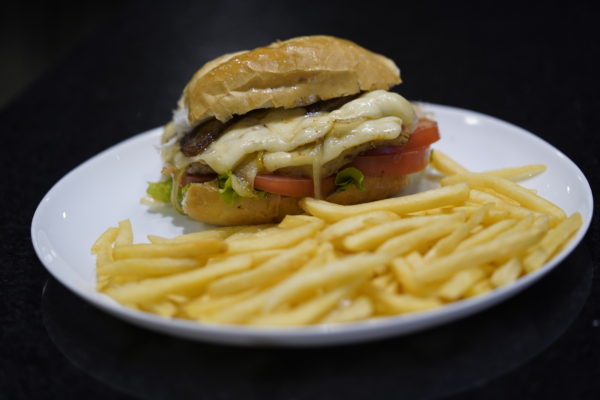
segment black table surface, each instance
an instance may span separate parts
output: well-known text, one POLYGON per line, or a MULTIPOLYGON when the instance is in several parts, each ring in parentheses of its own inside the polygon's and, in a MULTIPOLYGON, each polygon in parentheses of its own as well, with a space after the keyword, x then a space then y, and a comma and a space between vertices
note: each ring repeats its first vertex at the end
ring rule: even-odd
POLYGON ((581 168, 594 189, 598 189, 599 162, 597 138, 600 104, 597 64, 599 49, 593 2, 534 6, 501 2, 476 6, 455 2, 310 2, 226 1, 173 3, 135 2, 0 112, 3 187, 0 226, 0 398, 15 399, 48 398, 246 398, 438 398, 467 399, 542 398, 585 399, 600 398, 600 289, 598 273, 600 236, 596 217, 582 243, 561 265, 527 291, 483 313, 426 332, 365 344, 315 349, 238 348, 185 341, 134 327, 92 308, 52 278, 35 255, 30 238, 31 218, 40 200, 56 181, 83 161, 114 144, 167 121, 187 80, 200 65, 217 55, 299 35, 323 33, 348 38, 397 61, 405 82, 397 89, 408 98, 470 109, 498 117, 527 129, 561 150, 581 168))

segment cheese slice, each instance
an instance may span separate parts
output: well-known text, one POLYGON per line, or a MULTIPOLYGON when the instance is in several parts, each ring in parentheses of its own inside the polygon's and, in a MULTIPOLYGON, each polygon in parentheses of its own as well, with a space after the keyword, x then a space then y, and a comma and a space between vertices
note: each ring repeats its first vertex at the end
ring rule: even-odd
POLYGON ((172 156, 176 168, 182 168, 192 162, 200 161, 205 163, 218 173, 223 173, 235 170, 247 157, 262 154, 262 164, 267 171, 275 171, 281 168, 305 165, 315 167, 315 154, 319 155, 318 162, 322 165, 336 158, 346 150, 368 142, 393 140, 412 131, 416 118, 412 105, 408 101, 398 94, 381 90, 369 92, 333 111, 307 114, 303 108, 267 110, 244 118, 230 128, 204 152, 191 158, 186 157, 179 151, 172 156))
POLYGON ((315 148, 317 145, 290 152, 277 152, 265 153, 263 156, 263 165, 266 170, 270 172, 275 171, 282 168, 306 165, 311 165, 314 158, 314 154, 320 154, 320 164, 321 166, 333 160, 342 154, 346 150, 369 142, 391 140, 396 139, 402 131, 402 120, 397 117, 386 117, 375 120, 362 122, 357 127, 346 129, 338 135, 327 135, 324 139, 320 153, 315 148))

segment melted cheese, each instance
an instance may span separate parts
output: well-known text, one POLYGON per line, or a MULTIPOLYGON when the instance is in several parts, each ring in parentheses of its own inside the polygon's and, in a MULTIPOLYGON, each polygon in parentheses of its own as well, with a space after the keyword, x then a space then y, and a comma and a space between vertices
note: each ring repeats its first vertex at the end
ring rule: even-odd
POLYGON ((320 142, 313 147, 312 162, 313 191, 315 198, 320 199, 321 197, 321 174, 323 162, 322 163, 323 148, 323 144, 320 142))
POLYGON ((179 152, 173 156, 175 167, 181 168, 194 161, 203 161, 218 173, 235 170, 246 157, 255 154, 263 153, 262 163, 265 169, 271 171, 286 167, 305 165, 315 167, 316 163, 322 165, 338 156, 348 149, 368 142, 397 139, 403 132, 412 132, 416 118, 411 104, 401 96, 395 93, 379 90, 367 93, 336 110, 328 113, 305 114, 305 110, 301 108, 288 110, 282 109, 274 109, 246 117, 229 129, 204 152, 192 158, 188 158, 179 152))
MULTIPOLYGON (((392 140, 398 137, 402 130, 402 120, 397 117, 386 117, 371 121, 366 121, 353 128, 336 130, 338 134, 331 134, 326 136, 322 145, 320 165, 322 165, 333 160, 342 154, 347 149, 358 146, 365 143, 376 141, 392 140)), ((275 171, 282 168, 296 166, 311 165, 315 152, 314 146, 310 146, 296 151, 286 152, 274 152, 264 154, 263 159, 264 168, 268 171, 275 171)))

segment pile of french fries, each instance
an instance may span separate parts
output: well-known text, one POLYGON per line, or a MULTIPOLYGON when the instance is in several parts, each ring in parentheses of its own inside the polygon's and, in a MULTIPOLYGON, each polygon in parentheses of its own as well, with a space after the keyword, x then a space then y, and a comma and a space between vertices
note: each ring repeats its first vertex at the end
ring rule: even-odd
POLYGON ((545 166, 535 165, 476 173, 470 172, 438 150, 432 153, 431 165, 444 175, 440 187, 412 195, 349 206, 344 206, 310 198, 302 199, 301 205, 308 215, 287 216, 279 225, 224 227, 168 238, 148 235, 149 243, 134 244, 131 225, 128 219, 106 230, 93 245, 92 251, 96 256, 98 289, 125 306, 162 315, 213 323, 271 326, 288 326, 348 322, 433 309, 458 300, 482 294, 511 283, 523 275, 537 270, 555 256, 581 226, 581 216, 577 213, 567 217, 561 208, 514 182, 544 172, 545 166))

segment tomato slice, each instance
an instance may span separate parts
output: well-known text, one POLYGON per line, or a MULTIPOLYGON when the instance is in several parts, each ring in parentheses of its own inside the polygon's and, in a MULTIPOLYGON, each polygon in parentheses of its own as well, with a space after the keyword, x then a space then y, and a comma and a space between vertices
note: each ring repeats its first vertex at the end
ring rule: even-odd
POLYGON ((410 136, 408 141, 402 147, 406 150, 410 150, 429 146, 440 139, 439 129, 437 122, 430 119, 424 118, 420 118, 418 122, 417 126, 413 132, 410 136))
MULTIPOLYGON (((347 166, 357 168, 367 177, 398 177, 417 172, 423 169, 427 166, 429 157, 429 148, 414 150, 395 154, 367 156, 363 155, 357 157, 347 166)), ((270 193, 293 197, 307 197, 314 196, 313 183, 312 178, 292 177, 273 174, 260 174, 255 177, 254 188, 270 193)), ((325 195, 331 193, 335 188, 334 176, 322 179, 321 193, 325 195)))
POLYGON ((421 149, 429 146, 440 139, 439 131, 437 122, 426 118, 420 118, 418 122, 417 126, 405 144, 401 146, 382 146, 363 153, 363 155, 397 154, 398 153, 410 150, 421 149))
POLYGON ((428 163, 430 149, 427 147, 419 149, 389 154, 367 155, 362 155, 355 158, 349 165, 358 169, 367 177, 398 177, 417 172, 425 168, 428 163))
MULTIPOLYGON (((293 197, 305 197, 314 196, 314 191, 313 180, 310 178, 285 176, 273 174, 260 174, 255 177, 254 184, 254 188, 260 190, 271 193, 293 197)), ((322 179, 321 190, 322 194, 329 194, 334 190, 335 186, 334 177, 330 177, 322 179)))

